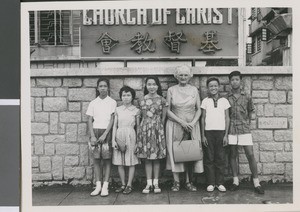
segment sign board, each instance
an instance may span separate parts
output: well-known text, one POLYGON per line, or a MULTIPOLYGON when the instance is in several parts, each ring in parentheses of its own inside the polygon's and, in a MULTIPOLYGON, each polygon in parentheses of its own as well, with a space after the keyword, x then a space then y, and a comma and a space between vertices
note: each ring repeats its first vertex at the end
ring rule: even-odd
POLYGON ((201 59, 218 58, 229 59, 238 58, 239 52, 239 42, 238 33, 239 31, 238 8, 179 8, 175 9, 103 9, 83 10, 81 14, 81 58, 88 58, 119 59, 150 58, 156 59, 169 58, 176 58, 201 59))

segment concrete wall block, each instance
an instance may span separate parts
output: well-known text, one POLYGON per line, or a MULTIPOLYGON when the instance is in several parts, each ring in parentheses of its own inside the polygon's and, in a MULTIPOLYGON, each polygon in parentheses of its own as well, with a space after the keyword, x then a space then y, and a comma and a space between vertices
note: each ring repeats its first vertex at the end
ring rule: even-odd
POLYGON ((270 103, 274 103, 277 104, 282 103, 286 103, 287 98, 286 97, 286 92, 284 91, 270 91, 270 103))
POLYGON ((273 141, 273 134, 272 130, 253 130, 252 133, 253 141, 264 142, 273 141))
POLYGON ((35 181, 48 181, 52 180, 52 174, 50 173, 36 173, 32 174, 32 180, 35 181))
POLYGON ((79 112, 61 112, 60 115, 60 121, 65 123, 76 122, 81 122, 81 113, 79 112))
POLYGON ((50 172, 51 170, 51 158, 49 157, 40 157, 39 163, 40 171, 43 172, 50 172))
POLYGON ((290 152, 293 151, 293 143, 291 142, 287 142, 286 144, 285 142, 284 149, 286 152, 290 152))
POLYGON ((255 80, 252 82, 252 86, 253 90, 271 90, 273 87, 273 81, 269 80, 255 80))
POLYGON ((285 168, 284 164, 282 163, 264 163, 263 166, 263 174, 284 174, 285 168))
POLYGON ((50 113, 50 133, 58 133, 58 113, 50 113))
POLYGON ((66 127, 66 141, 69 142, 73 142, 77 141, 77 124, 67 124, 66 127))
POLYGON ((81 87, 82 85, 82 80, 79 78, 64 78, 63 81, 63 86, 68 87, 81 87))
POLYGON ((86 179, 88 180, 92 180, 93 178, 93 168, 91 167, 86 167, 86 179))
POLYGON ((56 154, 59 155, 78 155, 79 153, 79 145, 77 144, 57 144, 56 147, 56 154))
POLYGON ((61 143, 65 142, 65 135, 46 135, 45 138, 45 142, 48 143, 61 143))
POLYGON ((242 153, 243 154, 239 154, 239 163, 248 163, 248 158, 247 160, 246 154, 242 153))
POLYGON ((250 129, 253 130, 257 129, 257 121, 255 120, 251 120, 250 129))
POLYGON ((41 97, 46 96, 46 88, 31 88, 31 96, 34 97, 41 97))
POLYGON ((292 181, 293 179, 293 163, 286 163, 285 172, 285 179, 288 181, 292 181))
POLYGON ((89 163, 89 150, 87 145, 80 145, 80 165, 85 166, 87 166, 89 163))
POLYGON ((59 134, 65 134, 65 130, 66 132, 65 128, 65 124, 61 123, 60 122, 58 130, 59 134))
POLYGON ((49 120, 49 114, 45 112, 37 112, 34 114, 35 118, 35 122, 48 122, 49 120))
POLYGON ((89 135, 78 135, 78 137, 77 141, 80 143, 88 143, 90 140, 89 135))
POLYGON ((274 116, 274 110, 275 106, 272 104, 265 104, 264 107, 264 115, 268 117, 269 116, 274 116))
POLYGON ((268 143, 260 143, 260 151, 281 151, 285 148, 284 147, 283 143, 279 143, 272 142, 268 143))
POLYGON ((77 166, 79 164, 79 160, 78 156, 66 156, 65 158, 64 165, 67 166, 77 166))
POLYGON ((56 180, 62 180, 63 178, 63 166, 62 157, 58 156, 54 156, 52 159, 52 169, 53 179, 56 180))
POLYGON ((82 123, 78 124, 78 135, 87 135, 87 124, 85 123, 82 123))
POLYGON ((124 85, 130 86, 132 88, 136 90, 142 90, 143 88, 143 80, 141 78, 137 78, 130 77, 126 78, 124 80, 124 85))
POLYGON ((68 89, 66 88, 55 88, 54 93, 55 96, 60 97, 66 97, 68 92, 68 89))
POLYGON ((275 80, 275 88, 281 90, 292 90, 293 85, 292 78, 293 77, 289 77, 285 76, 287 77, 277 77, 275 80))
POLYGON ((256 90, 252 91, 252 97, 255 98, 268 98, 268 96, 269 92, 267 91, 256 90))
POLYGON ((260 104, 259 104, 257 105, 256 106, 256 115, 259 116, 264 116, 264 106, 260 104))
POLYGON ((48 134, 49 132, 49 128, 47 123, 31 123, 31 134, 48 134))
POLYGON ((199 77, 193 77, 190 81, 189 83, 194 86, 198 88, 199 90, 200 86, 200 81, 199 77))
POLYGON ((89 102, 82 102, 81 108, 83 109, 81 110, 82 116, 82 120, 83 122, 87 122, 88 120, 88 115, 86 115, 87 109, 89 105, 89 102))
POLYGON ((289 129, 293 129, 293 120, 294 119, 290 118, 288 120, 289 129))
POLYGON ((288 122, 287 118, 277 118, 273 117, 271 118, 258 118, 258 128, 261 129, 287 129, 288 127, 288 122))
POLYGON ((90 101, 94 99, 95 99, 96 95, 96 89, 94 88, 70 88, 69 91, 69 96, 68 94, 69 101, 90 101))
POLYGON ((79 106, 81 106, 80 102, 69 102, 69 111, 80 111, 81 107, 79 106))
POLYGON ((98 78, 86 78, 84 79, 83 80, 83 86, 86 87, 91 87, 96 88, 97 86, 97 84, 98 78))
POLYGON ((267 76, 263 75, 265 76, 257 76, 259 77, 256 79, 261 80, 273 81, 274 79, 274 77, 272 76, 267 76))
POLYGON ((38 157, 34 156, 32 156, 31 160, 31 164, 32 168, 38 168, 39 166, 39 161, 38 157))
MULTIPOLYGON (((120 100, 119 93, 120 89, 125 85, 127 85, 131 87, 136 90, 136 89, 131 86, 131 80, 135 78, 129 78, 131 79, 127 82, 130 84, 125 84, 123 79, 116 78, 114 79, 110 79, 110 94, 111 98, 115 99, 116 100, 120 100)), ((141 78, 139 83, 142 83, 142 79, 141 78)))
POLYGON ((35 98, 31 97, 30 99, 30 103, 31 117, 31 122, 35 121, 34 120, 35 106, 35 98))
POLYGON ((264 104, 269 103, 269 99, 255 99, 255 98, 252 100, 254 104, 264 104))
POLYGON ((44 141, 42 136, 34 136, 34 154, 37 155, 43 155, 44 153, 44 141))
POLYGON ((36 82, 35 79, 30 79, 30 81, 31 87, 35 87, 36 86, 36 82))
POLYGON ((55 153, 55 151, 54 144, 47 144, 49 143, 45 144, 45 148, 44 146, 45 150, 45 155, 54 155, 55 153))
POLYGON ((54 89, 52 88, 47 88, 47 96, 54 96, 54 89))
POLYGON ((276 152, 276 162, 293 162, 293 157, 292 152, 276 152))
POLYGON ((38 112, 42 111, 42 98, 35 98, 35 111, 38 112))
POLYGON ((260 152, 260 162, 263 163, 268 163, 273 162, 275 161, 275 157, 273 152, 260 152))
POLYGON ((293 116, 293 106, 291 105, 279 105, 281 104, 275 106, 275 116, 291 117, 293 116))
POLYGON ((38 87, 60 87, 62 84, 62 80, 58 78, 37 78, 36 81, 38 87))
POLYGON ((286 141, 292 141, 293 139, 293 134, 292 130, 275 130, 274 133, 274 140, 277 141, 281 142, 286 141))
POLYGON ((66 111, 67 109, 67 102, 66 98, 60 97, 48 97, 43 99, 43 105, 44 111, 66 111))
POLYGON ((293 102, 293 94, 290 90, 288 93, 287 102, 290 104, 294 103, 293 102))
POLYGON ((83 179, 83 178, 85 175, 85 168, 83 167, 68 167, 64 168, 64 178, 65 180, 70 179, 79 179, 77 180, 83 179))
POLYGON ((242 87, 244 91, 248 94, 251 94, 251 84, 252 80, 251 77, 245 76, 244 76, 242 80, 242 87))

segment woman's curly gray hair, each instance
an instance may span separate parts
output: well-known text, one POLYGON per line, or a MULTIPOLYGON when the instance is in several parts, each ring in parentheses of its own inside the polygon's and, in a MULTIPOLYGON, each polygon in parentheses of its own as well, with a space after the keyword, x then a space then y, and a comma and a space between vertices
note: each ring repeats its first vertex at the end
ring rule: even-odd
POLYGON ((177 66, 175 69, 174 77, 177 79, 177 77, 178 77, 180 73, 185 72, 187 72, 191 78, 193 77, 193 73, 192 72, 191 67, 190 67, 186 65, 181 65, 183 66, 177 66))

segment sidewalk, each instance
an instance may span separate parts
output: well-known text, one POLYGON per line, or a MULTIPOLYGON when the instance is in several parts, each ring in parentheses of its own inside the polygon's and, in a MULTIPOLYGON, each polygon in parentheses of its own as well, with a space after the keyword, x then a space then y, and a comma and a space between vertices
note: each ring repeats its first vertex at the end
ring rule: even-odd
POLYGON ((199 188, 197 192, 189 192, 182 188, 179 192, 173 192, 168 188, 163 188, 162 193, 160 194, 142 194, 141 189, 135 190, 129 195, 122 194, 117 194, 111 190, 109 197, 100 197, 102 196, 91 197, 90 193, 92 190, 90 186, 81 187, 61 186, 37 188, 33 189, 33 206, 43 206, 66 205, 133 205, 166 204, 278 204, 293 203, 293 184, 267 184, 264 186, 265 190, 265 194, 261 195, 254 193, 253 188, 249 185, 241 185, 239 190, 234 192, 228 191, 226 193, 222 193, 216 190, 210 193, 206 192, 203 186, 199 188))

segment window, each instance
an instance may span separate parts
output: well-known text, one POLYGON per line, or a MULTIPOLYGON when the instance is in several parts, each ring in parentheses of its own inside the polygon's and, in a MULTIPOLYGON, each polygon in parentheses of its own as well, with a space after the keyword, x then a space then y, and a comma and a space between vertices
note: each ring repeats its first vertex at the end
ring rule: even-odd
POLYGON ((62 46, 66 45, 69 46, 79 46, 79 39, 80 15, 80 11, 72 11, 56 10, 54 11, 33 11, 29 12, 30 22, 30 45, 45 45, 62 46))
POLYGON ((260 32, 257 36, 257 52, 261 51, 261 35, 260 32))
POLYGON ((256 51, 256 37, 253 37, 252 40, 252 51, 251 51, 253 55, 256 51))
POLYGON ((251 8, 251 19, 252 21, 256 19, 256 8, 251 8))

